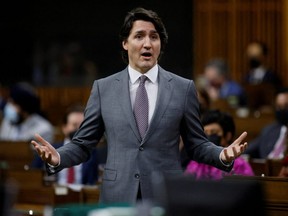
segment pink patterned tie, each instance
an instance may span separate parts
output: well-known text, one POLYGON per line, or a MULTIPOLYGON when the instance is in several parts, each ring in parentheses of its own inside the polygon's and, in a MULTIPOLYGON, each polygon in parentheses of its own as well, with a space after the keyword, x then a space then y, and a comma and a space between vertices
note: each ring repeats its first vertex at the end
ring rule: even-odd
POLYGON ((138 130, 139 130, 142 140, 145 135, 146 131, 148 127, 148 111, 149 113, 148 104, 148 98, 145 86, 145 82, 147 79, 148 78, 144 75, 143 74, 140 78, 140 83, 138 88, 137 89, 135 101, 134 106, 134 114, 138 128, 138 130))
POLYGON ((273 152, 270 153, 268 157, 271 158, 275 159, 277 158, 281 158, 281 154, 283 157, 283 154, 285 151, 287 147, 286 148, 287 142, 287 131, 286 131, 281 141, 279 142, 281 143, 276 143, 273 152))

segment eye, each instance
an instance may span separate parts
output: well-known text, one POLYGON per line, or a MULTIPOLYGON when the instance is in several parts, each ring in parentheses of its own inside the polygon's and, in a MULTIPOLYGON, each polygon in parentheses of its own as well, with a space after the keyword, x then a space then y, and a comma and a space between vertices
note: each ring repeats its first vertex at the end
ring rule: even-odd
POLYGON ((137 39, 142 39, 144 37, 140 34, 136 34, 135 37, 137 39))
POLYGON ((159 38, 158 34, 152 34, 151 37, 152 40, 158 40, 159 38))

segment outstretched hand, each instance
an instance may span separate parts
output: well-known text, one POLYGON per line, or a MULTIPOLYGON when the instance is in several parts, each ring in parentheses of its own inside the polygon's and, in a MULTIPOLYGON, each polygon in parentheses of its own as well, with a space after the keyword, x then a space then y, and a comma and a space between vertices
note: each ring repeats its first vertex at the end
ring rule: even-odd
POLYGON ((227 147, 223 149, 220 156, 222 161, 226 163, 230 163, 238 157, 244 152, 248 145, 247 142, 243 142, 243 141, 246 137, 247 136, 247 132, 243 132, 232 144, 227 147))
POLYGON ((48 163, 51 165, 55 166, 59 164, 60 160, 59 155, 55 148, 48 142, 38 134, 35 134, 35 139, 38 141, 32 140, 31 142, 38 154, 44 162, 48 163))

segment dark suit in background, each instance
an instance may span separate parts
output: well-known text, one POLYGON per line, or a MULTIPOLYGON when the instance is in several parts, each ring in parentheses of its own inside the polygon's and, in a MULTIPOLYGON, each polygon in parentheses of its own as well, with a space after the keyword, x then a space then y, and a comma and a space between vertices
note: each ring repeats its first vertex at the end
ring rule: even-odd
POLYGON ((275 144, 279 137, 282 125, 278 122, 274 122, 274 123, 268 125, 263 128, 259 136, 253 140, 249 143, 249 147, 245 150, 244 154, 248 154, 251 158, 259 158, 266 159, 271 151, 273 150, 275 144))
MULTIPOLYGON (((97 150, 95 147, 92 151, 91 155, 89 160, 83 163, 82 162, 81 173, 81 184, 86 185, 94 185, 97 183, 98 179, 98 166, 99 164, 98 159, 97 150)), ((63 146, 63 141, 62 143, 58 143, 53 146, 57 149, 63 146)))
MULTIPOLYGON (((86 185, 95 185, 97 182, 99 178, 99 174, 98 169, 99 162, 98 158, 99 158, 98 152, 96 148, 95 147, 92 151, 90 158, 90 159, 82 164, 81 173, 82 173, 81 184, 86 185)), ((40 169, 45 168, 45 165, 41 158, 37 155, 36 154, 31 164, 31 167, 40 169)), ((57 149, 63 146, 63 142, 58 143, 52 145, 57 149)), ((56 182, 58 177, 56 174, 56 182)))

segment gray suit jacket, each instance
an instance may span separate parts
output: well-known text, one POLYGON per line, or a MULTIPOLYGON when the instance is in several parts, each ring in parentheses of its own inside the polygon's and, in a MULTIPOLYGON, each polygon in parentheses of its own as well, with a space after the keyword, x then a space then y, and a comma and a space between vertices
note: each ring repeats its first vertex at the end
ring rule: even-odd
POLYGON ((203 128, 199 119, 199 108, 196 89, 192 80, 186 79, 164 70, 159 65, 159 73, 158 80, 159 84, 158 95, 155 111, 145 137, 141 140, 132 111, 129 90, 129 76, 127 68, 124 70, 113 75, 95 81, 87 105, 85 113, 85 119, 73 139, 71 144, 65 145, 58 150, 61 157, 61 162, 60 166, 56 168, 56 172, 62 169, 82 162, 88 159, 92 149, 98 143, 105 131, 108 147, 108 154, 103 177, 100 199, 103 203, 116 202, 121 202, 135 203, 139 185, 141 189, 143 199, 149 198, 153 198, 153 181, 158 180, 152 177, 157 175, 157 173, 173 176, 183 174, 179 151, 179 139, 181 134, 189 156, 194 160, 212 165, 227 171, 231 170, 232 166, 227 167, 222 164, 219 157, 222 148, 215 145, 208 141, 203 131, 203 128))

